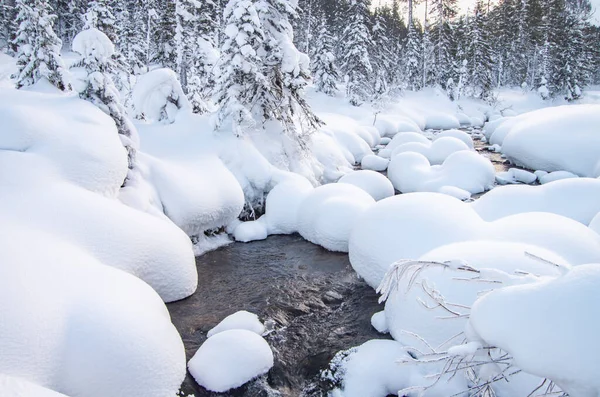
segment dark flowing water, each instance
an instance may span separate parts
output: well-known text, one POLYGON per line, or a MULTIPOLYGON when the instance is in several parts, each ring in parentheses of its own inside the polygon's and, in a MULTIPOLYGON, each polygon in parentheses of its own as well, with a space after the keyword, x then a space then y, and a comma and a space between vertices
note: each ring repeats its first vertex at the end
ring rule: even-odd
POLYGON ((182 387, 183 395, 206 396, 325 396, 328 386, 318 380, 319 372, 326 367, 335 353, 363 343, 371 339, 384 337, 370 326, 370 316, 383 308, 377 302, 377 294, 361 280, 351 268, 346 254, 333 253, 307 242, 298 235, 288 236, 273 236, 266 240, 249 244, 235 243, 197 258, 199 281, 198 290, 192 297, 168 305, 172 320, 184 340, 188 361, 206 338, 206 333, 225 317, 239 310, 247 310, 256 314, 275 330, 265 337, 274 352, 275 364, 267 376, 224 394, 211 393, 196 384, 189 374, 182 387))

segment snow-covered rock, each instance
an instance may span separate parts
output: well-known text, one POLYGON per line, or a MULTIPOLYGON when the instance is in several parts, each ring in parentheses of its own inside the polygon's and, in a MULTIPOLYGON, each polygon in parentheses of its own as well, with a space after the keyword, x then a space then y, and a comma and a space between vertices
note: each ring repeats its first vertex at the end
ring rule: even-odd
POLYGON ((519 116, 502 142, 503 152, 511 162, 523 167, 536 170, 555 171, 567 171, 580 176, 593 177, 600 177, 600 135, 597 127, 600 123, 600 105, 571 105, 567 106, 552 107, 535 111, 519 116))
POLYGON ((215 327, 208 331, 207 336, 210 337, 224 331, 235 329, 244 329, 255 333, 258 335, 263 335, 265 328, 256 314, 242 310, 228 316, 224 319, 215 327))
POLYGON ((418 124, 409 118, 401 115, 379 114, 374 124, 377 129, 382 137, 393 137, 400 132, 420 132, 421 130, 418 124))
POLYGON ((360 170, 362 171, 357 171, 347 174, 338 181, 338 183, 344 183, 353 185, 363 190, 373 197, 374 201, 378 201, 391 196, 395 195, 394 187, 388 178, 378 172, 367 170, 360 170))
POLYGON ((266 218, 264 216, 255 221, 241 222, 235 229, 233 233, 235 240, 241 242, 245 242, 245 243, 253 241, 264 240, 268 237, 268 230, 266 222, 266 218))
POLYGON ((467 145, 470 149, 474 149, 474 143, 472 138, 470 135, 463 131, 455 129, 443 131, 434 137, 434 141, 446 137, 452 137, 460 140, 467 145))
POLYGON ((431 143, 423 134, 415 132, 402 132, 395 135, 390 143, 384 149, 379 152, 379 156, 387 159, 392 157, 394 150, 398 147, 407 143, 421 143, 425 145, 430 145, 431 143))
POLYGON ((552 380, 563 390, 571 396, 591 396, 600 394, 600 381, 597 375, 600 368, 598 362, 600 346, 596 337, 600 331, 600 324, 592 313, 597 312, 596 303, 600 297, 600 264, 591 264, 574 268, 564 276, 545 282, 515 286, 499 289, 487 294, 477 301, 471 310, 470 327, 478 338, 509 353, 514 359, 515 365, 527 372, 552 380))
POLYGON ((600 179, 580 178, 554 182, 543 186, 512 186, 498 187, 471 204, 472 208, 486 221, 493 221, 513 214, 529 212, 548 212, 567 217, 586 225, 590 224, 591 220, 600 210, 600 203, 598 199, 600 195, 600 179))
POLYGON ((188 364, 189 372, 199 384, 208 390, 216 392, 222 392, 239 387, 251 380, 268 372, 273 365, 274 360, 272 351, 268 344, 259 334, 243 329, 234 329, 218 333, 207 339, 200 347, 188 364))
POLYGON ((298 217, 299 221, 298 231, 302 237, 311 242, 332 251, 347 252, 350 233, 357 219, 361 214, 375 203, 374 199, 363 190, 353 185, 339 183, 321 186, 311 191, 301 204, 298 217))
POLYGON ((540 177, 539 180, 542 185, 561 180, 568 179, 574 179, 579 178, 579 176, 570 172, 566 171, 554 171, 540 177))
POLYGON ((293 179, 279 184, 269 192, 266 200, 265 215, 268 232, 270 234, 291 234, 299 231, 298 221, 300 205, 313 189, 313 186, 304 178, 293 179))
POLYGON ((458 119, 453 114, 445 113, 431 113, 426 115, 426 129, 443 130, 447 130, 460 128, 460 123, 458 119))
POLYGON ((387 320, 385 316, 385 311, 381 311, 376 313, 371 317, 371 325, 380 333, 384 334, 389 333, 389 329, 387 324, 387 320))
POLYGON ((419 153, 407 152, 394 156, 388 168, 388 176, 397 190, 403 193, 420 192, 442 192, 441 189, 445 187, 454 187, 473 194, 483 192, 492 188, 495 180, 495 170, 490 161, 474 152, 466 150, 451 154, 441 166, 432 166, 426 157, 419 153))
POLYGON ((389 160, 385 158, 375 155, 367 155, 362 159, 361 166, 362 170, 368 170, 377 171, 381 172, 387 170, 389 164, 389 160))
POLYGON ((397 156, 403 153, 414 152, 421 154, 427 158, 432 165, 438 165, 444 163, 448 157, 454 153, 462 151, 469 151, 469 147, 465 143, 458 139, 453 137, 443 137, 432 142, 422 143, 414 142, 401 145, 395 148, 392 153, 392 160, 397 156))
POLYGON ((429 251, 446 244, 478 240, 517 242, 539 246, 556 253, 573 265, 577 265, 598 261, 600 257, 600 236, 585 226, 568 218, 548 213, 526 213, 509 216, 493 222, 485 222, 469 205, 446 195, 435 193, 414 193, 392 197, 378 202, 364 212, 356 222, 350 236, 349 251, 350 262, 359 275, 373 288, 377 288, 391 264, 401 259, 417 259, 429 251))

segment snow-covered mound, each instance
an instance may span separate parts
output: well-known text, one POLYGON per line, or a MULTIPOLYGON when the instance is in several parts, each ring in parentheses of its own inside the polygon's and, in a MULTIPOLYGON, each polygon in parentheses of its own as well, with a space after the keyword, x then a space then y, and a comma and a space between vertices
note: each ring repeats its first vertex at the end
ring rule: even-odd
POLYGON ((496 180, 499 185, 515 184, 519 183, 530 184, 535 183, 538 179, 536 174, 528 171, 515 168, 512 168, 505 172, 500 172, 496 174, 496 180))
POLYGON ((574 179, 579 178, 579 176, 575 174, 568 171, 553 171, 555 172, 550 172, 544 175, 539 177, 539 182, 543 185, 553 182, 561 180, 570 179, 574 179))
POLYGON ((318 113, 318 116, 327 124, 320 129, 332 137, 353 156, 354 160, 352 163, 360 163, 365 156, 373 154, 371 148, 376 146, 379 142, 381 138, 376 130, 363 126, 351 118, 342 115, 330 113, 318 113))
POLYGON ((519 116, 517 121, 513 124, 503 141, 502 146, 503 152, 509 160, 518 165, 532 170, 559 171, 568 171, 580 176, 591 177, 600 177, 600 134, 598 128, 600 124, 600 105, 569 105, 538 110, 519 116))
POLYGON ((484 296, 476 302, 471 311, 470 327, 476 335, 488 344, 498 347, 512 355, 517 366, 525 371, 554 381, 562 389, 571 396, 592 396, 600 394, 600 379, 598 379, 600 347, 597 336, 600 331, 600 325, 596 315, 600 289, 600 264, 591 264, 574 268, 564 276, 545 282, 508 287, 496 290, 484 296))
POLYGON ((539 246, 556 253, 573 265, 595 262, 600 259, 600 236, 585 226, 568 218, 548 213, 524 213, 502 218, 493 222, 486 222, 467 204, 446 195, 434 193, 412 193, 393 197, 378 202, 364 212, 356 222, 350 236, 349 255, 352 266, 357 272, 372 288, 377 288, 391 264, 401 259, 417 259, 429 251, 446 244, 478 240, 517 242, 539 246))
POLYGON ((235 329, 242 329, 250 331, 260 335, 264 333, 265 329, 264 325, 260 321, 256 314, 242 310, 228 316, 224 319, 215 327, 208 331, 207 336, 210 337, 224 331, 235 329))
POLYGON ((0 395, 14 397, 68 397, 63 394, 54 391, 37 385, 17 377, 10 376, 0 373, 0 395))
POLYGON ((305 178, 299 178, 278 184, 275 188, 271 190, 267 197, 265 210, 266 226, 269 234, 291 234, 299 231, 298 220, 300 214, 299 209, 301 204, 314 188, 305 178))
POLYGON ((403 132, 394 136, 391 142, 384 149, 379 152, 379 156, 387 159, 392 157, 394 150, 402 145, 409 143, 421 143, 425 145, 431 145, 431 142, 423 134, 414 132, 403 132))
POLYGON ((321 186, 310 192, 300 205, 298 231, 302 237, 311 242, 332 251, 348 252, 348 242, 351 231, 357 219, 361 214, 375 203, 374 199, 363 190, 353 185, 340 183, 321 186))
POLYGON ((409 118, 401 115, 382 114, 378 115, 374 125, 378 130, 382 137, 393 137, 400 132, 421 132, 421 129, 419 125, 409 118))
POLYGON ((177 392, 185 375, 185 354, 183 344, 160 297, 145 283, 131 275, 103 264, 86 251, 39 227, 25 225, 18 219, 8 219, 2 214, 3 226, 0 230, 0 303, 0 352, 0 373, 17 376, 39 385, 73 396, 103 397, 107 396, 124 397, 134 395, 163 397, 177 392))
POLYGON ((461 124, 456 116, 452 114, 444 113, 431 113, 426 116, 426 129, 443 130, 447 130, 460 128, 461 124))
MULTIPOLYGON (((502 284, 479 282, 466 282, 464 278, 469 278, 470 274, 453 269, 439 266, 430 266, 424 268, 416 277, 409 289, 409 276, 402 280, 387 300, 385 308, 386 322, 390 333, 394 339, 406 345, 424 351, 428 348, 421 340, 413 335, 418 335, 431 345, 443 351, 459 341, 448 339, 462 332, 467 322, 466 317, 444 321, 439 319, 449 314, 445 309, 439 306, 428 294, 433 292, 441 294, 446 302, 450 302, 458 313, 468 314, 468 309, 479 297, 481 292, 502 287, 502 284), (426 308, 422 302, 428 306, 434 309, 426 308)), ((439 262, 454 261, 461 261, 476 269, 486 273, 483 279, 493 279, 495 272, 501 271, 513 276, 518 271, 527 272, 542 276, 559 276, 559 270, 525 253, 532 254, 551 262, 567 266, 566 260, 549 250, 534 245, 512 242, 483 241, 477 240, 441 246, 421 256, 418 260, 439 262)))
POLYGON ((375 155, 367 155, 362 159, 361 166, 362 170, 368 170, 377 171, 381 172, 387 170, 389 164, 389 160, 385 158, 375 155))
POLYGON ((361 170, 350 173, 341 178, 338 183, 350 184, 360 188, 372 196, 374 200, 378 201, 391 196, 395 195, 394 187, 388 178, 378 172, 366 170, 361 170))
POLYGON ((394 149, 392 155, 392 160, 397 156, 403 153, 414 152, 421 154, 427 158, 432 165, 438 165, 444 163, 449 156, 457 152, 464 151, 468 151, 469 147, 465 143, 458 139, 453 137, 443 137, 432 142, 422 143, 416 142, 403 144, 394 149))
POLYGON ((95 28, 89 28, 78 33, 74 38, 72 44, 72 49, 83 56, 87 59, 95 59, 103 63, 109 60, 114 55, 115 51, 114 45, 108 37, 102 32, 95 28))
POLYGON ((471 204, 472 208, 486 221, 491 221, 518 213, 533 212, 549 212, 570 218, 585 225, 589 225, 594 216, 600 211, 600 179, 580 178, 574 179, 557 181, 543 186, 508 186, 498 187, 471 204))
POLYGON ((600 211, 592 220, 589 225, 589 228, 599 234, 600 234, 600 211))
POLYGON ((404 193, 419 192, 447 192, 441 188, 452 187, 474 194, 486 191, 493 187, 495 178, 495 169, 488 159, 471 151, 460 151, 450 155, 441 166, 432 166, 426 157, 419 153, 407 152, 394 156, 388 168, 388 176, 397 190, 404 193))
POLYGON ((206 340, 188 363, 189 372, 199 384, 210 391, 223 392, 240 386, 255 378, 268 372, 273 365, 273 354, 268 344, 259 334, 243 329, 235 329, 217 333, 206 340))
POLYGON ((132 96, 134 108, 138 117, 151 121, 170 123, 174 122, 177 116, 180 111, 191 112, 191 106, 185 94, 182 89, 176 74, 173 70, 166 68, 162 68, 153 70, 139 77, 134 88, 132 96))
POLYGON ((443 131, 434 137, 434 141, 446 137, 452 137, 460 140, 467 145, 470 149, 474 149, 474 144, 472 136, 463 131, 455 129, 443 131))
MULTIPOLYGON (((353 170, 353 166, 356 162, 355 158, 349 150, 344 146, 340 145, 334 137, 332 133, 327 133, 327 131, 317 131, 312 134, 310 142, 310 147, 312 152, 318 161, 322 164, 324 169, 322 178, 324 183, 331 183, 336 181, 345 174, 353 170)), ((370 154, 363 157, 363 161, 369 157, 374 157, 370 154)))

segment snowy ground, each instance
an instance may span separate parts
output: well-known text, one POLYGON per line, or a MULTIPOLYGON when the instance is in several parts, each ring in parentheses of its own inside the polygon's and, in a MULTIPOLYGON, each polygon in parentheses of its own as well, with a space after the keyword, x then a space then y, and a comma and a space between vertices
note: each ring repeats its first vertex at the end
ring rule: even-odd
POLYGON ((307 98, 325 125, 311 137, 311 157, 291 159, 286 142, 274 128, 255 129, 240 139, 227 132, 215 132, 213 116, 192 114, 171 72, 160 69, 139 84, 133 98, 147 118, 135 124, 140 140, 135 183, 121 187, 128 170, 127 156, 112 120, 92 104, 43 84, 15 91, 8 78, 14 69, 13 59, 3 56, 0 60, 0 169, 11 171, 0 173, 0 235, 0 353, 0 395, 18 390, 27 395, 108 396, 171 396, 177 392, 188 370, 207 390, 226 391, 268 372, 277 360, 265 336, 265 326, 249 312, 227 320, 214 330, 191 361, 186 362, 184 345, 164 305, 194 295, 200 275, 193 258, 235 240, 243 242, 266 239, 271 234, 295 234, 330 251, 347 253, 354 270, 386 299, 385 309, 373 321, 395 341, 372 341, 337 357, 327 375, 338 386, 333 396, 386 396, 401 389, 433 396, 447 396, 429 376, 438 373, 459 396, 488 387, 499 395, 527 395, 544 379, 573 396, 598 395, 598 322, 590 320, 598 288, 600 188, 600 93, 590 90, 578 104, 550 103, 518 90, 503 90, 495 107, 468 99, 452 102, 435 90, 407 94, 378 106, 351 107, 341 96, 333 98, 309 89, 307 98), (562 298, 540 315, 540 302, 559 293, 562 298), (539 353, 550 345, 554 347, 542 360, 539 353), (575 359, 565 360, 569 351, 577 353, 575 359), (509 310, 518 299, 519 313, 509 310), (504 377, 516 380, 507 387, 504 377))

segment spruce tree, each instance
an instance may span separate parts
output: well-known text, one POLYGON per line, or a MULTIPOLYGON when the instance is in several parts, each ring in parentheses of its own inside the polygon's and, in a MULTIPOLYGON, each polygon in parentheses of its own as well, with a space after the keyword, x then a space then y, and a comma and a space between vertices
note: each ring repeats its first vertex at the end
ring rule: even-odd
POLYGON ((435 75, 435 83, 445 88, 446 83, 452 76, 452 72, 454 64, 451 50, 452 46, 452 31, 451 20, 458 14, 457 5, 457 0, 431 0, 431 8, 429 12, 431 19, 431 40, 434 46, 434 64, 432 65, 435 75))
POLYGON ((113 14, 109 0, 93 0, 89 2, 87 10, 84 16, 83 30, 95 28, 101 31, 110 39, 112 43, 117 43, 118 39, 118 34, 116 24, 116 19, 113 14))
POLYGON ((337 81, 339 77, 335 63, 335 58, 333 54, 333 38, 330 33, 324 17, 320 22, 321 27, 318 35, 317 46, 314 52, 313 61, 313 77, 316 90, 331 96, 334 96, 337 91, 337 81))
POLYGON ((341 63, 346 82, 346 95, 350 103, 355 106, 359 106, 368 99, 372 91, 369 81, 370 75, 373 70, 368 50, 372 45, 371 35, 368 27, 369 13, 369 0, 351 0, 346 23, 346 27, 343 33, 341 41, 343 45, 341 63))
POLYGON ((420 33, 415 26, 409 26, 409 29, 404 48, 404 70, 405 88, 412 91, 417 91, 422 87, 421 85, 423 81, 422 56, 422 45, 420 33))
POLYGON ((63 91, 70 90, 70 86, 65 77, 66 70, 60 54, 62 43, 53 30, 53 23, 56 17, 51 14, 52 10, 47 0, 16 0, 18 30, 14 42, 17 48, 17 61, 18 73, 16 77, 17 81, 17 88, 32 85, 44 78, 57 88, 63 91))
POLYGON ((492 57, 486 25, 487 20, 486 15, 486 6, 482 0, 478 0, 475 7, 474 14, 469 23, 468 38, 469 42, 467 56, 470 73, 469 80, 469 87, 470 93, 473 97, 485 100, 491 100, 493 96, 492 89, 492 57))

